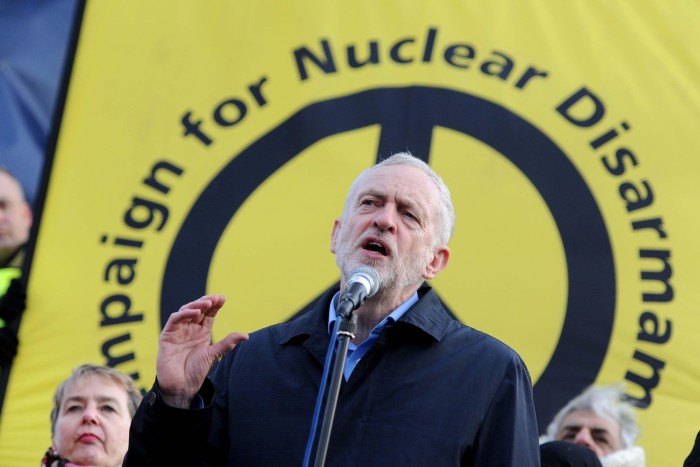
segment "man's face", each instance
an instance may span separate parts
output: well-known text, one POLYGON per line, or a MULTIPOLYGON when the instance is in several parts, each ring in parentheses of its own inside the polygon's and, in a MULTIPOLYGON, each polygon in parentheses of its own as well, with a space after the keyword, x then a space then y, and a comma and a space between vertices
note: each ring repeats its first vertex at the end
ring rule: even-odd
POLYGON ((30 208, 24 199, 19 185, 14 179, 4 172, 0 172, 0 259, 13 253, 22 245, 27 241, 32 220, 30 208))
POLYGON ((621 435, 619 425, 615 422, 605 417, 600 416, 590 411, 579 410, 572 412, 564 418, 559 432, 556 437, 557 440, 569 441, 586 447, 594 451, 599 458, 622 449, 621 435))
POLYGON ((407 166, 396 165, 378 168, 367 172, 349 195, 349 202, 342 218, 336 221, 333 230, 331 249, 336 255, 336 262, 346 278, 354 268, 362 265, 374 268, 381 278, 381 289, 414 287, 426 279, 432 279, 445 267, 449 253, 446 247, 434 248, 439 193, 426 174, 418 169, 407 166))

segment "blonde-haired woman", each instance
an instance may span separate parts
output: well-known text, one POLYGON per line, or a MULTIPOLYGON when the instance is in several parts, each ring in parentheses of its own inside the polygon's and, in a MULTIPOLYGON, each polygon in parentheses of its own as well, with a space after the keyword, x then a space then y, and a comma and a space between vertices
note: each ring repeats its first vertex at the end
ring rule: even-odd
POLYGON ((105 366, 86 364, 75 368, 70 377, 60 384, 54 394, 51 416, 52 445, 44 456, 41 465, 47 467, 78 466, 111 467, 120 466, 128 447, 129 428, 131 420, 141 400, 142 396, 130 377, 112 368, 105 366))

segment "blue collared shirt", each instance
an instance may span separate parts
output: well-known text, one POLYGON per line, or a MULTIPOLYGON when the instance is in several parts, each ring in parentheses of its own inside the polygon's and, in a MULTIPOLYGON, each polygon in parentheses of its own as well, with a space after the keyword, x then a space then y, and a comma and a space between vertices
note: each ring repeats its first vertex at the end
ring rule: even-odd
MULTIPOLYGON (((368 351, 385 328, 400 319, 403 315, 411 306, 417 302, 419 298, 417 292, 414 292, 405 302, 400 305, 379 323, 373 329, 367 339, 358 346, 351 342, 349 343, 344 370, 344 377, 346 382, 361 359, 368 351)), ((333 332, 336 319, 336 307, 339 299, 340 291, 334 295, 329 306, 329 316, 328 321, 329 335, 333 332)))

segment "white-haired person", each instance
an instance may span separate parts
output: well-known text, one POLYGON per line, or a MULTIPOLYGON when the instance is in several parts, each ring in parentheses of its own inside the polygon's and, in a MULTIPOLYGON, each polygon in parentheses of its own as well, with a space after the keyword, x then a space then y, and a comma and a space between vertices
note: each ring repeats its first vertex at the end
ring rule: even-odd
MULTIPOLYGON (((357 268, 374 269, 378 291, 359 305, 353 316, 358 319, 342 374, 343 384, 333 419, 333 433, 317 460, 330 466, 540 467, 538 434, 529 372, 519 355, 500 341, 455 320, 426 281, 436 278, 447 265, 450 255, 449 241, 454 227, 454 210, 447 186, 426 162, 407 153, 397 153, 361 173, 350 188, 341 215, 333 221, 329 250, 336 255, 340 283, 327 290, 302 317, 250 333, 232 332, 218 342, 212 342, 213 321, 227 300, 223 295, 211 294, 184 305, 170 316, 159 338, 155 384, 133 418, 125 467, 176 465, 256 467, 297 467, 313 459, 314 402, 323 379, 325 354, 337 348, 334 330, 357 268)), ((270 283, 268 293, 281 292, 280 287, 270 283)))
POLYGON ((626 399, 621 385, 609 385, 607 386, 591 386, 564 406, 555 416, 540 441, 545 442, 555 440, 568 441, 588 448, 596 454, 604 467, 645 467, 645 454, 643 448, 636 445, 641 430, 636 420, 635 407, 626 399))

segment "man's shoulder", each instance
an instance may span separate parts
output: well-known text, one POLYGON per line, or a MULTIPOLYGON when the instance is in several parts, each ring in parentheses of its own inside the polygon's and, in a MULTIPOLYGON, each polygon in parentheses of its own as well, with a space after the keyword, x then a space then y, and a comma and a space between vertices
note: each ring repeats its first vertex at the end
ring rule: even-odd
POLYGON ((421 299, 417 304, 414 315, 409 315, 408 320, 414 320, 418 326, 425 326, 425 330, 432 330, 437 340, 445 340, 449 343, 466 347, 475 346, 495 351, 507 356, 515 352, 512 348, 494 336, 475 328, 457 319, 430 287, 424 286, 418 291, 421 299), (424 324, 420 321, 424 321, 430 324, 424 324))
POLYGON ((466 346, 474 347, 501 355, 504 357, 512 358, 514 356, 518 356, 517 352, 510 346, 493 335, 472 327, 455 319, 454 324, 450 332, 446 336, 452 341, 461 342, 466 346))

